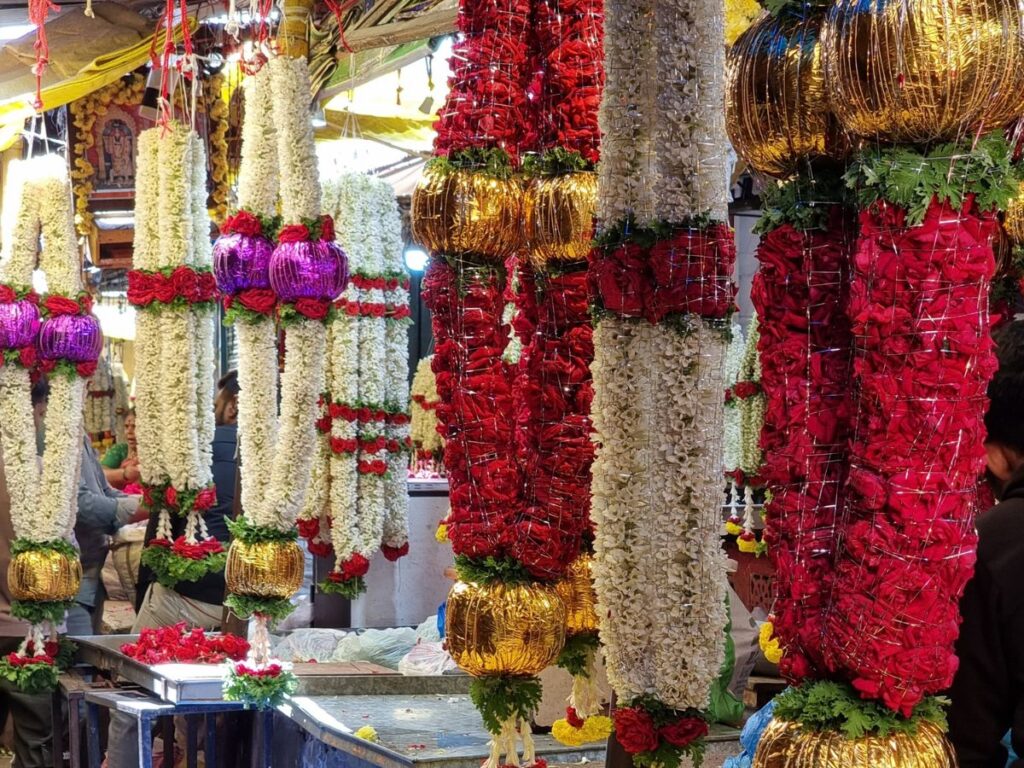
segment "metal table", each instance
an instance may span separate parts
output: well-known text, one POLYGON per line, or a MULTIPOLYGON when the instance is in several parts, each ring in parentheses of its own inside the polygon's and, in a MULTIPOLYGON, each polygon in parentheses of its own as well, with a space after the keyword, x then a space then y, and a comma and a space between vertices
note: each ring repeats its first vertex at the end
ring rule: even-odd
MULTIPOLYGON (((476 768, 488 757, 490 738, 467 695, 415 695, 411 696, 352 696, 294 697, 279 709, 276 717, 273 762, 275 766, 300 765, 312 768, 476 768), (378 733, 379 743, 373 744, 355 737, 354 732, 364 725, 371 725, 378 733)), ((537 755, 552 763, 578 763, 586 761, 604 761, 604 743, 574 748, 561 745, 548 735, 537 734, 535 738, 537 755)))

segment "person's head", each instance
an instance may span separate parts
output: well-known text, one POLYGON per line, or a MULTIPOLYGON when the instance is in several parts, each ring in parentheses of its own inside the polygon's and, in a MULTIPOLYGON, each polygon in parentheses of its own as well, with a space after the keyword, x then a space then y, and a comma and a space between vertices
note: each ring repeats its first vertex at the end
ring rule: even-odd
POLYGON ((236 423, 238 414, 237 401, 239 390, 237 371, 230 371, 218 381, 218 390, 215 402, 215 417, 217 426, 232 425, 236 423))
POLYGON ((990 403, 985 419, 987 434, 986 443, 988 472, 1003 486, 1024 464, 1024 321, 1015 321, 1003 327, 996 335, 999 368, 988 388, 990 403))
POLYGON ((41 424, 45 416, 47 408, 50 389, 48 382, 44 376, 35 382, 32 386, 31 393, 31 399, 33 410, 33 415, 37 425, 41 424))
POLYGON ((135 446, 136 442, 136 434, 135 430, 136 424, 136 415, 133 409, 127 412, 124 419, 124 432, 126 441, 129 446, 135 446))

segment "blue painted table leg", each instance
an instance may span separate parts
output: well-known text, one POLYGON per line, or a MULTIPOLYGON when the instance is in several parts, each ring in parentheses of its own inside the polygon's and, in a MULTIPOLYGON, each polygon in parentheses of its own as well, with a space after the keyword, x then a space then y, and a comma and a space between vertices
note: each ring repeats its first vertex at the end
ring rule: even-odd
POLYGON ((186 727, 186 750, 187 768, 198 768, 198 719, 202 716, 198 715, 185 715, 186 727))
POLYGON ((139 758, 139 768, 152 768, 153 758, 152 718, 147 714, 142 714, 139 718, 138 726, 139 758))
POLYGON ((212 713, 205 716, 205 723, 206 729, 205 736, 204 751, 205 765, 209 768, 220 768, 217 759, 216 743, 217 737, 217 715, 212 713))
POLYGON ((99 705, 90 703, 87 706, 87 730, 88 752, 89 768, 100 768, 101 762, 100 737, 99 730, 99 705))

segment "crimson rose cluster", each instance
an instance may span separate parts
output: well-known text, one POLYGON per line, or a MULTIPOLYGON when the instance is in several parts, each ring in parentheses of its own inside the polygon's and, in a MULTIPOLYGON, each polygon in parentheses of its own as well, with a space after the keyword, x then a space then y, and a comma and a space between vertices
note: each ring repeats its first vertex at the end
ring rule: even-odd
POLYGON ((188 306, 212 303, 215 299, 216 281, 211 270, 198 270, 182 264, 173 270, 151 271, 133 269, 128 272, 128 282, 127 297, 130 304, 140 309, 147 309, 156 305, 188 306))
POLYGON ((229 633, 208 636, 201 628, 186 629, 186 622, 180 622, 172 626, 156 628, 143 628, 136 642, 123 644, 120 651, 127 656, 148 664, 178 663, 203 663, 216 664, 229 660, 242 661, 249 652, 249 643, 244 639, 229 633))
POLYGON ((992 243, 998 225, 993 210, 980 210, 970 195, 959 210, 933 199, 920 225, 909 225, 904 210, 880 200, 862 211, 853 265, 849 312, 855 341, 854 368, 858 383, 846 507, 847 523, 836 559, 832 605, 824 631, 826 663, 866 697, 878 699, 907 716, 923 697, 948 688, 958 665, 953 648, 959 625, 958 600, 973 571, 978 479, 985 467, 983 416, 987 406, 986 387, 996 367, 988 308, 988 286, 994 271, 992 243))
POLYGON ((658 762, 655 755, 660 752, 686 751, 693 748, 709 731, 708 722, 697 712, 675 712, 658 707, 643 706, 618 707, 614 713, 615 737, 627 753, 641 758, 643 764, 653 764, 658 762), (650 759, 643 762, 645 756, 650 759))
POLYGON ((830 598, 837 523, 842 517, 846 464, 845 457, 851 414, 851 335, 845 312, 848 298, 849 256, 853 240, 852 225, 841 206, 834 205, 825 229, 802 231, 787 222, 762 235, 757 252, 760 267, 750 293, 759 318, 761 382, 766 398, 761 443, 765 458, 760 475, 771 491, 764 537, 777 572, 774 632, 786 650, 780 665, 783 675, 795 683, 809 676, 820 677, 825 669, 821 641, 830 598))
POLYGON ((98 358, 102 348, 102 337, 98 321, 92 314, 93 300, 89 293, 83 292, 73 297, 51 292, 41 297, 32 289, 0 284, 0 365, 11 364, 45 373, 59 371, 68 375, 89 378, 95 373, 98 358))

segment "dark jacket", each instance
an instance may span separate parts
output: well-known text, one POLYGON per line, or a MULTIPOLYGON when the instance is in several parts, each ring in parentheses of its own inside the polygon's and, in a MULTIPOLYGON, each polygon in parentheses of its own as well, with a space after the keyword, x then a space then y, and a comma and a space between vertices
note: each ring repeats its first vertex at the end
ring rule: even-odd
MULTIPOLYGON (((217 504, 205 513, 204 518, 210 535, 223 543, 226 548, 231 538, 226 522, 232 517, 235 487, 237 444, 237 428, 234 424, 216 427, 212 448, 213 459, 212 466, 213 479, 216 486, 217 504)), ((222 604, 225 594, 225 580, 222 572, 209 574, 197 582, 179 582, 174 589, 178 594, 190 599, 216 605, 222 604)), ((140 570, 140 576, 136 596, 136 611, 140 607, 149 585, 155 581, 155 573, 143 566, 140 570)), ((145 537, 146 544, 156 535, 157 516, 154 512, 150 516, 145 537)), ((172 520, 172 531, 175 538, 184 534, 185 518, 174 516, 172 520)))
MULTIPOLYGON (((960 663, 950 694, 952 705, 949 713, 950 737, 958 753, 960 768, 1004 768, 1007 763, 1007 752, 1000 742, 1008 731, 1012 731, 1012 743, 1016 754, 1024 755, 1024 473, 1018 473, 1008 485, 999 503, 979 518, 977 524, 979 539, 975 574, 966 589, 960 605, 963 620, 956 648, 960 663)), ((1024 758, 1012 762, 1013 768, 1024 768, 1024 758)))

